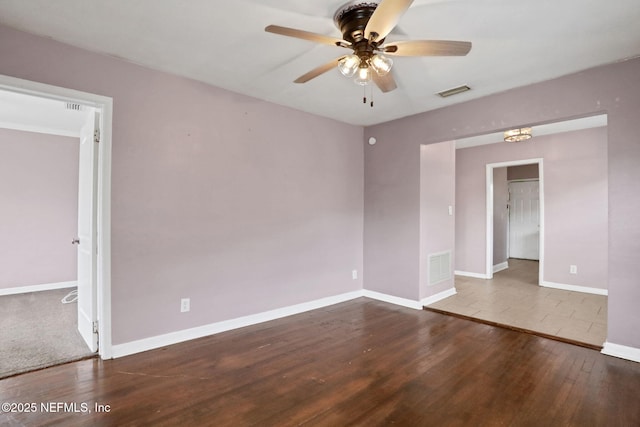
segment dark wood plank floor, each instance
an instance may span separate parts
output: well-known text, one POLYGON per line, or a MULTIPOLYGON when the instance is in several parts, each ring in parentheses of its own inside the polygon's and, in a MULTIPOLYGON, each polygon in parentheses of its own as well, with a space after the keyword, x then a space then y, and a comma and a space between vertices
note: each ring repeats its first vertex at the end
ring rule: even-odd
POLYGON ((0 380, 0 402, 37 403, 36 413, 0 413, 1 425, 87 425, 96 426, 158 425, 273 426, 304 425, 339 426, 345 425, 478 426, 640 426, 640 364, 602 355, 594 350, 431 312, 413 310, 362 298, 347 303, 111 361, 86 360, 0 380), (42 412, 40 403, 75 403, 79 412, 85 403, 92 413, 42 412), (95 403, 109 406, 109 413, 94 413, 95 403))

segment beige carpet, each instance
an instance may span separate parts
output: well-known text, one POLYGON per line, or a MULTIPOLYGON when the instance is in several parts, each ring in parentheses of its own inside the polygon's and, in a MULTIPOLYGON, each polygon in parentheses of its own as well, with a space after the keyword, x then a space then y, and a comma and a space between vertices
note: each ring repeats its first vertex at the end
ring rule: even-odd
POLYGON ((62 304, 61 300, 71 289, 56 290, 5 296, 0 296, 0 378, 92 356, 77 330, 77 303, 62 304))

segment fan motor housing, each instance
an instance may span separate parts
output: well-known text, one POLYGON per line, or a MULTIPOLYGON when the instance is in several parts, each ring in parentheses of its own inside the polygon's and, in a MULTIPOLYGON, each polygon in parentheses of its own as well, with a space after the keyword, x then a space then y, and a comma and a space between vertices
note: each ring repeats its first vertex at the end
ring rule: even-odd
MULTIPOLYGON (((339 8, 334 15, 334 22, 343 35, 343 39, 355 45, 359 42, 365 39, 365 28, 371 16, 377 7, 379 2, 372 2, 352 1, 339 8)), ((383 40, 376 40, 377 44, 382 44, 383 40)))

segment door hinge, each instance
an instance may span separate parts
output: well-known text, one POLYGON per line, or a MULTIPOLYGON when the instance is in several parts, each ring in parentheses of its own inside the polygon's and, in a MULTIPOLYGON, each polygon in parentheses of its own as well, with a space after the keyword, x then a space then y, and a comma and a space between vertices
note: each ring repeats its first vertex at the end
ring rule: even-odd
POLYGON ((100 129, 95 129, 94 132, 94 141, 95 143, 99 143, 100 141, 100 129))
POLYGON ((93 321, 95 322, 92 322, 93 329, 93 333, 96 334, 98 334, 98 321, 93 321))

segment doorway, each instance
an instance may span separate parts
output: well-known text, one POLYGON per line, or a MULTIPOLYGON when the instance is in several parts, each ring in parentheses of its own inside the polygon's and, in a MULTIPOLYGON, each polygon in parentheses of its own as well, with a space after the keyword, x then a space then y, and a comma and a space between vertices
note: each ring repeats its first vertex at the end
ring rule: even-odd
POLYGON ((543 281, 544 249, 544 185, 543 158, 530 159, 486 164, 486 222, 487 226, 486 245, 486 279, 492 279, 494 273, 506 268, 508 257, 534 260, 539 259, 538 274, 538 285, 543 281), (506 173, 504 174, 508 203, 504 205, 496 205, 496 198, 501 196, 496 191, 500 188, 495 181, 495 172, 499 169, 519 166, 532 165, 537 166, 538 180, 512 180, 514 185, 511 189, 506 173), (508 231, 505 241, 505 259, 494 260, 494 252, 501 245, 496 245, 497 228, 503 218, 508 231), (506 209, 506 216, 498 209, 506 209), (512 221, 515 227, 513 232, 511 227, 512 221))
POLYGON ((78 324, 81 334, 92 351, 96 350, 103 359, 111 358, 110 246, 110 194, 112 98, 0 75, 0 90, 74 105, 94 111, 98 114, 92 116, 89 137, 94 144, 87 144, 95 149, 88 154, 90 163, 89 180, 80 186, 79 195, 84 191, 89 202, 81 208, 87 210, 85 222, 88 226, 84 241, 90 246, 82 252, 91 254, 89 263, 80 263, 79 276, 86 276, 87 287, 80 297, 81 302, 78 306, 78 324))
MULTIPOLYGON (((502 133, 455 142, 462 151, 456 151, 456 205, 456 254, 463 253, 457 266, 455 283, 457 294, 427 307, 482 321, 492 322, 577 343, 586 343, 600 349, 606 337, 607 311, 606 290, 598 289, 594 278, 606 271, 607 223, 606 200, 606 116, 596 116, 536 127, 537 145, 498 145, 502 140, 502 133), (501 213, 507 218, 507 197, 500 203, 495 199, 499 180, 494 179, 494 173, 501 172, 506 175, 507 168, 528 165, 539 168, 540 206, 540 235, 538 239, 540 262, 513 259, 507 270, 494 275, 496 262, 494 251, 494 222, 501 213), (598 220, 581 221, 582 205, 587 206, 597 205, 600 209, 593 214, 598 220), (590 269, 590 275, 584 274, 578 279, 592 285, 587 287, 573 281, 578 262, 590 269), (578 261, 588 244, 602 255, 582 262, 578 261), (478 219, 487 221, 482 231, 478 219), (495 144, 480 150, 475 146, 495 144), (517 156, 525 160, 509 161, 517 156), (572 215, 567 207, 578 212, 572 215), (484 182, 478 180, 484 174, 484 182), (566 195, 572 195, 569 203, 566 195), (548 233, 545 239, 545 226, 548 233)), ((508 259, 509 252, 505 252, 504 259, 508 259)), ((503 180, 506 194, 506 176, 503 180)))

